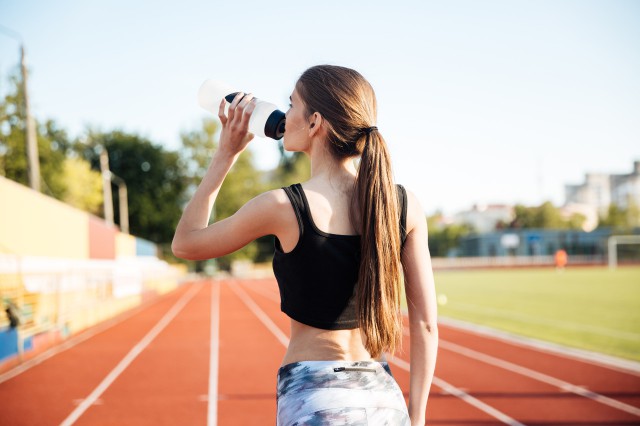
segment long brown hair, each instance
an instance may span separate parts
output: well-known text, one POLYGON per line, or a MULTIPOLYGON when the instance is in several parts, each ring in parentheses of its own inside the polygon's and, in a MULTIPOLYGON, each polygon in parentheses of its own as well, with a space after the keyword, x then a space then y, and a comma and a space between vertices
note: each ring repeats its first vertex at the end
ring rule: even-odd
POLYGON ((375 126, 377 113, 376 99, 372 87, 362 75, 349 68, 327 65, 319 65, 306 70, 297 81, 296 88, 307 110, 308 116, 317 111, 326 121, 328 140, 332 153, 340 159, 361 156, 354 190, 351 221, 361 229, 361 259, 356 294, 359 325, 365 337, 364 342, 366 348, 373 357, 379 357, 383 351, 393 352, 400 347, 402 334, 402 320, 400 312, 401 272, 399 214, 396 188, 393 178, 390 156, 384 139, 375 126))

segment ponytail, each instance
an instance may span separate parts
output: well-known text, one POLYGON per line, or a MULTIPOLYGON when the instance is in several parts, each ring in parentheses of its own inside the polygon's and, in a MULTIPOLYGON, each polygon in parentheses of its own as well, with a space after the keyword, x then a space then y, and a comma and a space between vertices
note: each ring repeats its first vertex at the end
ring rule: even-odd
POLYGON ((358 321, 363 334, 365 347, 373 357, 379 357, 383 351, 393 352, 401 347, 402 329, 402 319, 400 313, 401 271, 400 249, 401 251, 399 216, 397 192, 393 178, 390 157, 384 140, 375 127, 364 130, 360 143, 364 142, 354 193, 357 208, 351 210, 359 212, 361 237, 361 260, 356 290, 358 321))
POLYGON ((353 195, 352 222, 361 235, 361 258, 355 294, 359 325, 364 338, 365 347, 373 357, 379 357, 384 351, 393 352, 400 348, 402 336, 402 317, 400 313, 401 271, 400 249, 400 230, 397 192, 393 178, 390 157, 384 140, 375 127, 364 127, 376 121, 377 109, 374 91, 365 78, 353 69, 329 65, 319 65, 308 69, 299 78, 296 87, 306 107, 308 115, 318 111, 327 122, 327 142, 333 155, 339 158, 361 157, 353 195))

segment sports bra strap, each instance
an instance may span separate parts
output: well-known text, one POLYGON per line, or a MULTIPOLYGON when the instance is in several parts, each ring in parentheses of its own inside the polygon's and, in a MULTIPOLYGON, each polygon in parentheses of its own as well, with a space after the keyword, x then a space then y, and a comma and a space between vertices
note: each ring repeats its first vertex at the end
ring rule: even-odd
POLYGON ((299 239, 303 236, 305 220, 307 217, 307 213, 305 208, 305 204, 299 189, 299 184, 295 184, 287 187, 282 188, 290 200, 294 210, 298 223, 300 235, 299 239))
POLYGON ((400 206, 400 227, 401 241, 401 245, 404 245, 405 241, 407 237, 407 228, 406 224, 407 220, 407 198, 406 189, 401 185, 397 183, 397 189, 400 206))
MULTIPOLYGON (((282 188, 285 192, 290 200, 297 218, 300 233, 300 237, 302 237, 305 226, 311 226, 309 215, 306 206, 303 190, 300 184, 296 184, 282 188)), ((407 219, 407 198, 406 189, 401 185, 397 183, 397 189, 400 211, 400 227, 401 245, 404 245, 407 235, 406 225, 407 219)))

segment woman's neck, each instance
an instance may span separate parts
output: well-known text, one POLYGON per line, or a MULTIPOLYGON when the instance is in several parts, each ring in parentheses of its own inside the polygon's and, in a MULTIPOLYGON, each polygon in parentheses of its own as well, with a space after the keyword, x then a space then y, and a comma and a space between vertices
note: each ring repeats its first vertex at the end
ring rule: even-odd
POLYGON ((338 159, 330 152, 326 143, 315 143, 309 153, 311 166, 311 179, 338 178, 355 178, 357 172, 354 163, 353 158, 338 159))

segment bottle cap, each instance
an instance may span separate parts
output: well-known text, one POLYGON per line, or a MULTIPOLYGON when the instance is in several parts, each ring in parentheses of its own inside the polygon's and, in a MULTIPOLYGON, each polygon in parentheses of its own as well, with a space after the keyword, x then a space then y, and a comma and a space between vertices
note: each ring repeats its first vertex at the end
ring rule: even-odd
POLYGON ((277 140, 281 139, 284 135, 285 127, 285 115, 282 111, 276 109, 269 116, 266 122, 264 131, 266 136, 277 140))

